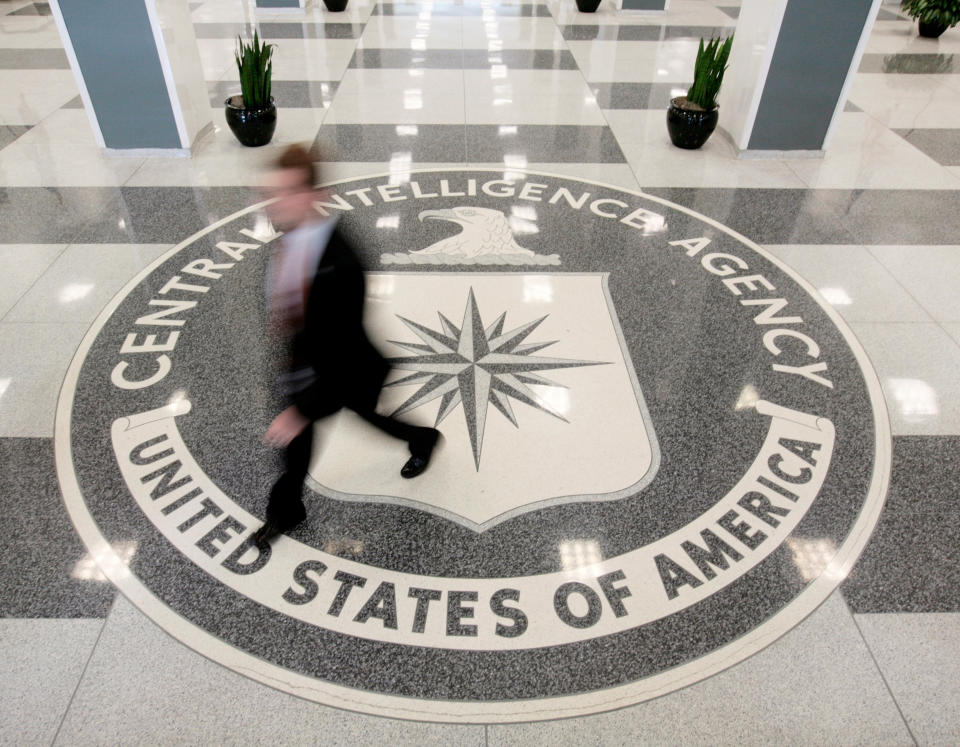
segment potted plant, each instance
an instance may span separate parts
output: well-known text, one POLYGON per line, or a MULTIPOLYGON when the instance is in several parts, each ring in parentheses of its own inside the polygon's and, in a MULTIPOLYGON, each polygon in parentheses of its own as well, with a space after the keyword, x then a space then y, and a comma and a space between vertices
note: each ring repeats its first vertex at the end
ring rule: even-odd
POLYGON ((723 40, 714 37, 706 45, 701 37, 695 64, 694 80, 686 96, 673 98, 667 113, 668 130, 674 146, 689 149, 699 149, 708 139, 716 127, 718 120, 718 107, 716 99, 721 86, 733 40, 731 36, 723 40))
POLYGON ((243 145, 255 147, 269 143, 275 131, 277 114, 274 100, 271 96, 272 56, 274 45, 260 42, 258 34, 255 30, 252 44, 246 44, 238 36, 238 49, 235 54, 240 78, 241 94, 229 96, 225 102, 226 121, 234 134, 243 145))
POLYGON ((328 11, 335 12, 340 12, 345 10, 347 5, 347 0, 324 0, 324 4, 328 11))
POLYGON ((584 12, 591 13, 596 11, 600 3, 600 0, 576 0, 577 7, 580 12, 584 12))
POLYGON ((930 38, 937 38, 945 31, 960 22, 960 0, 902 0, 901 7, 908 15, 919 20, 919 35, 930 38))

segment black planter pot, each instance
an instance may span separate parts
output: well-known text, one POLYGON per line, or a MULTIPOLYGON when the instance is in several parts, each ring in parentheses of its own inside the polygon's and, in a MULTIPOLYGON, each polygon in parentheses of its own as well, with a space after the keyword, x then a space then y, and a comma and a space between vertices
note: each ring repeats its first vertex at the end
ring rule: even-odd
POLYGON ((706 142, 717 126, 718 120, 718 107, 708 111, 689 110, 679 107, 678 102, 685 101, 685 97, 679 97, 671 100, 671 105, 667 112, 667 122, 668 130, 671 140, 675 146, 687 149, 698 149, 706 142))
POLYGON ((596 11, 600 3, 600 0, 576 0, 577 7, 580 12, 584 12, 591 13, 596 11))
POLYGON ((925 22, 922 20, 919 21, 919 35, 928 38, 937 38, 945 32, 948 27, 943 24, 932 22, 925 22))
POLYGON ((261 146, 270 142, 276 128, 277 118, 277 112, 273 97, 271 97, 269 106, 259 109, 246 109, 243 105, 242 95, 234 95, 225 100, 225 112, 226 120, 232 132, 243 145, 253 147, 261 146))
POLYGON ((332 12, 341 12, 345 10, 347 5, 347 0, 324 0, 324 3, 327 9, 332 12))

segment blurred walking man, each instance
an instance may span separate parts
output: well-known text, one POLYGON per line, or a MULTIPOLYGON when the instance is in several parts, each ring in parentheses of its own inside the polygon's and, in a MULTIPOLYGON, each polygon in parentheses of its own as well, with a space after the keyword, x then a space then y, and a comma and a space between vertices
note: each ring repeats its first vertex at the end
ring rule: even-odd
POLYGON ((265 197, 276 198, 266 209, 276 230, 285 232, 271 260, 268 300, 272 328, 284 337, 288 358, 280 379, 289 404, 272 422, 265 433, 266 443, 285 449, 285 471, 270 491, 265 523, 253 536, 259 546, 303 521, 307 514, 301 496, 313 446, 313 422, 347 407, 378 428, 408 443, 411 455, 400 471, 404 478, 414 478, 426 469, 440 432, 433 428, 414 426, 377 413, 375 409, 389 365, 367 337, 363 325, 365 286, 363 270, 353 249, 337 229, 337 218, 322 218, 312 205, 323 194, 315 188, 317 174, 309 153, 301 145, 289 146, 279 157, 265 183, 265 197))

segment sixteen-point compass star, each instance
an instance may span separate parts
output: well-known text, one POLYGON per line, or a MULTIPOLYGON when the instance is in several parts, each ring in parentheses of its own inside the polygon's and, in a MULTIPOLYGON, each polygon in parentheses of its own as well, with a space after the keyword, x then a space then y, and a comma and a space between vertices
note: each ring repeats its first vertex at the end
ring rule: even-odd
POLYGON ((410 356, 392 358, 388 361, 398 369, 416 372, 386 385, 397 386, 423 382, 422 386, 392 413, 399 415, 440 397, 441 401, 436 420, 438 425, 462 402, 476 467, 479 468, 483 437, 489 403, 493 404, 515 427, 519 427, 510 402, 512 398, 541 410, 565 422, 566 418, 551 408, 528 384, 546 386, 564 386, 537 374, 541 371, 606 364, 602 362, 536 356, 532 354, 552 345, 557 341, 527 343, 523 341, 548 317, 544 317, 503 333, 506 311, 490 326, 485 328, 471 287, 460 329, 438 311, 442 330, 436 331, 398 315, 399 319, 421 339, 424 343, 389 342, 415 354, 410 356))

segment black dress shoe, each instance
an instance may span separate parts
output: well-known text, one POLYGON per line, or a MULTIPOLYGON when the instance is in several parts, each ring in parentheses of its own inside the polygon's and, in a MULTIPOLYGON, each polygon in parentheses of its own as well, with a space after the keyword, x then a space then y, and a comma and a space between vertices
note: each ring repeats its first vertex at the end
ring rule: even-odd
POLYGON ((431 429, 433 432, 432 437, 432 441, 425 453, 411 456, 401 469, 401 476, 408 479, 416 477, 421 474, 427 469, 433 449, 437 442, 440 436, 440 432, 435 429, 431 429))
POLYGON ((251 540, 258 548, 263 548, 269 545, 270 541, 275 537, 282 533, 280 527, 274 523, 268 520, 252 535, 251 540))
POLYGON ((401 469, 401 476, 408 479, 416 477, 425 471, 430 461, 422 457, 412 456, 407 461, 401 469))

